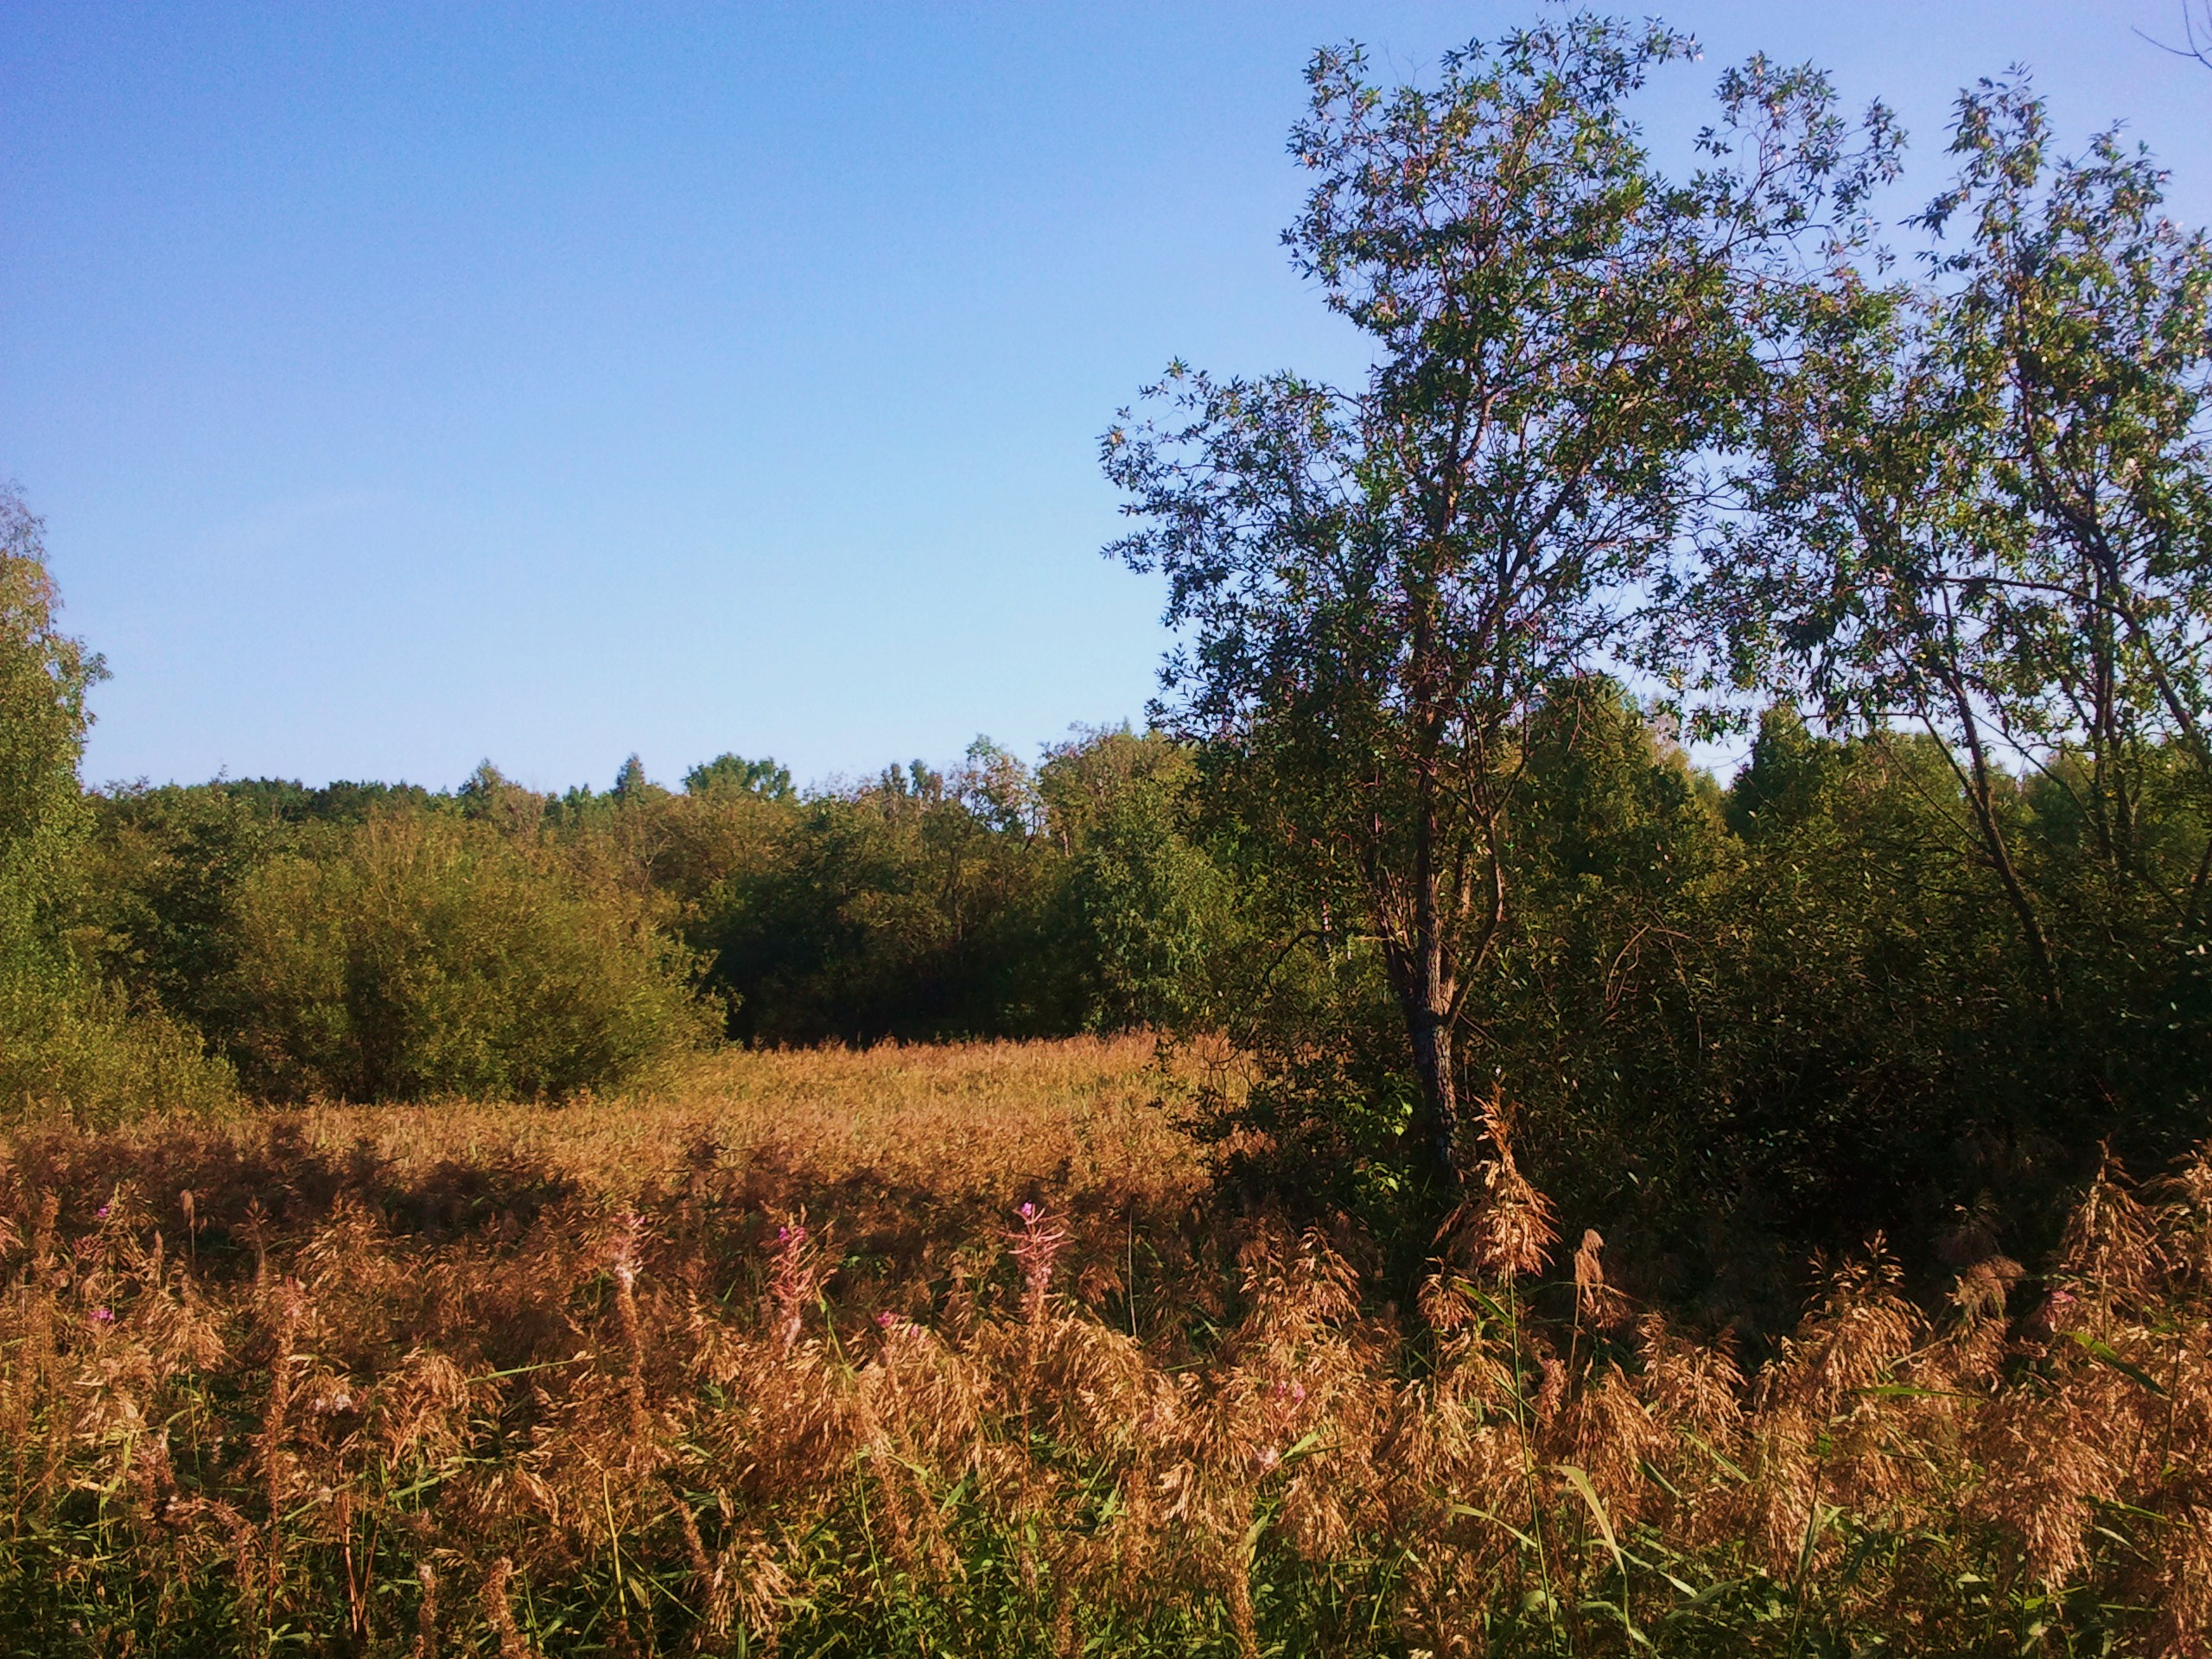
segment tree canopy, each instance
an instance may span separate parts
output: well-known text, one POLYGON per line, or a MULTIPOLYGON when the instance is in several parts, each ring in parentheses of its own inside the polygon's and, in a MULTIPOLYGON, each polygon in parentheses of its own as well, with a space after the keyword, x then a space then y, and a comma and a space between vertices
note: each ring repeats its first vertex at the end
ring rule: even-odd
POLYGON ((1657 171, 1626 106, 1650 72, 1692 54, 1690 41, 1662 27, 1577 16, 1448 54, 1433 86, 1372 85, 1359 51, 1322 52, 1310 67, 1311 108, 1291 147, 1316 180, 1286 244, 1326 304, 1371 339, 1375 362, 1363 386, 1335 389, 1292 373, 1221 380, 1178 364, 1104 439, 1104 466, 1142 524, 1110 550, 1135 568, 1167 575, 1166 620, 1189 640, 1166 671, 1173 729, 1205 747, 1223 782, 1251 798, 1254 820, 1377 938, 1421 1077, 1424 1139, 1446 1172, 1468 1154, 1456 1038, 1470 992, 1501 944, 1511 903, 1509 847, 1529 790, 1526 728, 1558 687, 1612 663, 1630 649, 1651 585, 1710 493, 1708 455, 1737 442, 1767 374, 1763 332, 1801 280, 1806 243, 1827 252, 1855 235, 1865 194, 1891 167, 1892 133, 1878 108, 1853 137, 1821 76, 1754 60, 1722 80, 1717 123, 1700 140, 1708 166, 1681 182, 1657 171))

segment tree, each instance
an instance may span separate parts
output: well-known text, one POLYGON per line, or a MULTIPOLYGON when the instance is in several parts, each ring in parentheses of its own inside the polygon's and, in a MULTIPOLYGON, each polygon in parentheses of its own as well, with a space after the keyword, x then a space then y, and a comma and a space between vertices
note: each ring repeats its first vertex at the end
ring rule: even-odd
POLYGON ((77 990, 78 970, 61 937, 65 890, 74 880, 87 820, 77 769, 91 721, 86 696, 105 672, 100 658, 54 626, 60 599, 45 561, 41 524, 13 487, 0 488, 0 1047, 27 1045, 31 1029, 77 990))
MULTIPOLYGON (((2163 171, 2112 130, 2096 136, 2083 160, 2051 162, 2046 111, 2023 85, 1987 87, 1961 101, 1955 151, 1965 158, 1961 179, 1924 216, 1939 233, 1963 219, 1967 242, 1937 270, 1958 285, 1941 306, 1941 347, 1988 440, 1974 547, 1980 567, 1958 596, 1977 696, 2007 747, 2063 786, 2069 772, 2044 763, 2069 750, 2087 760, 2077 796, 2107 869, 2126 887, 2152 894, 2164 883, 2138 827, 2153 768, 2169 753, 2193 772, 2199 804, 2212 797, 2212 251, 2202 231, 2184 234, 2162 212, 2163 171)), ((2209 835, 2184 887, 2157 894, 2188 930, 2202 926, 2212 849, 2209 835)))
POLYGON ((100 658, 54 625, 60 599, 46 563, 41 525, 13 487, 0 488, 0 1107, 38 1097, 96 1112, 158 1103, 203 1103, 223 1096, 227 1079, 204 1062, 195 1042, 157 1018, 134 1018, 92 971, 81 924, 86 838, 92 822, 77 772, 91 718, 86 697, 104 672, 100 658))
POLYGON ((2189 58, 2208 67, 2212 67, 2212 0, 2184 0, 2182 8, 2183 40, 2179 45, 2136 31, 2139 35, 2176 55, 2189 58))
POLYGON ((642 801, 664 795, 665 791, 647 779, 639 756, 634 753, 627 757, 619 771, 609 795, 617 804, 632 807, 642 801))
POLYGON ((1723 80, 1720 124, 1702 140, 1712 166, 1685 184, 1656 172, 1625 106, 1653 67, 1693 54, 1692 41, 1663 28, 1581 16, 1451 54, 1433 88, 1373 86, 1357 48, 1314 58, 1310 111, 1291 148, 1318 179, 1286 243, 1328 306, 1368 335, 1376 360, 1363 387, 1344 391, 1291 374, 1220 381, 1179 365, 1104 439, 1103 465, 1144 526, 1109 550, 1133 568, 1168 576, 1166 620, 1188 642, 1167 663, 1165 721, 1205 751, 1211 779, 1249 800, 1255 826, 1378 942, 1421 1084, 1420 1133, 1441 1169, 1455 1172, 1466 1152, 1457 1035, 1468 993, 1503 936, 1512 828, 1527 789, 1522 732, 1549 692, 1624 645, 1655 569, 1698 508, 1707 450, 1727 442, 1762 368, 1754 329, 1763 299, 1826 204, 1845 218, 1890 163, 1890 130, 1878 109, 1855 151, 1821 77, 1754 62, 1723 80))
POLYGON ((1126 727, 1095 729, 1052 750, 1036 777, 1049 842, 1065 862, 1056 891, 1060 913, 1052 930, 1053 943, 1070 956, 1084 1023, 1097 1029, 1172 1025, 1210 1014, 1206 969, 1226 918, 1232 895, 1224 874, 1188 836, 1193 767, 1189 752, 1157 732, 1135 733, 1126 727))
POLYGON ((506 778, 487 758, 474 769, 456 791, 454 798, 461 816, 471 822, 488 822, 507 835, 527 838, 537 834, 545 822, 548 803, 546 798, 506 778))
POLYGON ((1717 542, 1701 579, 1716 632, 1733 644, 1732 677, 1808 699, 1830 727, 1869 731, 1903 721, 1936 735, 1954 763, 1971 837, 2013 914, 2046 1005, 2056 1015, 2067 998, 2061 943, 2023 849, 2019 773, 2067 804, 2113 900, 2192 936, 2203 928, 2212 866, 2212 248, 2164 216, 2159 170, 2107 131, 2080 161, 2053 162, 2044 106, 2017 81, 1984 84, 1960 100, 1954 148, 1961 172, 1919 220, 1937 236, 1964 235, 1930 257, 1929 281, 1913 288, 1840 281, 1807 321, 1804 351, 1764 415, 1743 522, 1717 542), (2177 860, 2173 831, 2194 814, 2195 842, 2177 860))
POLYGON ((0 892, 10 895, 9 932, 19 939, 32 923, 13 907, 27 904, 52 879, 57 851, 81 825, 82 801, 76 770, 91 721, 86 694, 105 672, 101 659, 54 626, 59 599, 45 560, 41 524, 13 487, 0 488, 0 892))
POLYGON ((765 1041, 925 1039, 1066 1029, 1063 991, 1044 958, 1053 865, 1038 830, 1035 781, 1017 759, 980 738, 950 777, 918 760, 855 787, 813 791, 790 806, 747 803, 782 821, 760 857, 703 894, 692 936, 715 956, 715 978, 735 997, 734 1035, 765 1041))
POLYGON ((777 803, 796 800, 791 772, 770 758, 749 759, 727 752, 710 761, 691 767, 683 777, 684 791, 694 796, 709 796, 734 791, 777 803))

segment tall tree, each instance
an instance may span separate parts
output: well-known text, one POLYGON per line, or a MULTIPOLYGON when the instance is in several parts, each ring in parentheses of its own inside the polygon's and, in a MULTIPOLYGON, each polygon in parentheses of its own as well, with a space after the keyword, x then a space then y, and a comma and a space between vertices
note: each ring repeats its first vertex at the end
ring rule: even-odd
POLYGON ((2063 1007, 2065 977, 2050 920, 2018 845, 2020 772, 2069 804, 2107 887, 2190 934, 2203 926, 2212 865, 2212 249, 2164 216, 2159 172, 2145 154, 2104 133, 2080 160, 2055 160, 2044 105, 2018 81, 1984 84, 1960 99, 1953 147, 1961 173, 1919 221, 1942 238, 1919 285, 1839 283, 1829 293, 1763 423, 1745 520, 1719 541, 1701 579, 1740 683, 1761 679, 1809 701, 1832 726, 1867 729, 1906 721, 1940 737, 1955 767, 1972 840, 2012 910, 2047 1005, 2063 1007), (2169 810, 2157 838, 2145 833, 2146 803, 2160 791, 2200 825, 2196 844, 2176 868, 2169 810))
POLYGON ((0 985, 26 974, 57 971, 50 908, 58 887, 68 875, 86 821, 77 769, 90 721, 86 694, 104 672, 99 658, 54 626, 59 599, 45 560, 41 524, 13 487, 0 488, 0 985))
POLYGON ((1824 209, 1848 216, 1891 155, 1887 119, 1878 110, 1857 149, 1821 76, 1754 62, 1725 78, 1706 171, 1677 184, 1656 171, 1625 106, 1652 68, 1694 54, 1681 34, 1584 15, 1449 54, 1433 86, 1376 86, 1357 49, 1319 54, 1291 149, 1318 178, 1287 241, 1296 266, 1371 343, 1375 362, 1363 386, 1343 391, 1292 374, 1219 380, 1177 365, 1104 439, 1103 465, 1143 526, 1109 550, 1134 568, 1167 575, 1167 620, 1185 642, 1165 669, 1173 728, 1205 746, 1217 779, 1243 779, 1273 842, 1358 916, 1379 945, 1421 1087, 1423 1137, 1443 1169, 1457 1171, 1466 1150, 1458 1033, 1469 988, 1498 950, 1510 905, 1508 848, 1527 781, 1522 731, 1553 688, 1623 646, 1658 563, 1699 506, 1707 450, 1727 442, 1762 369, 1756 326, 1764 291, 1788 278, 1824 209))
POLYGON ((200 1061, 195 1045, 158 1020, 130 1019, 91 970, 80 928, 86 891, 86 843, 92 820, 77 772, 91 719, 86 696, 103 673, 99 658, 57 626, 58 594, 46 563, 41 524, 12 487, 0 487, 0 1112, 32 1100, 64 1102, 86 1111, 218 1097, 224 1080, 200 1061))

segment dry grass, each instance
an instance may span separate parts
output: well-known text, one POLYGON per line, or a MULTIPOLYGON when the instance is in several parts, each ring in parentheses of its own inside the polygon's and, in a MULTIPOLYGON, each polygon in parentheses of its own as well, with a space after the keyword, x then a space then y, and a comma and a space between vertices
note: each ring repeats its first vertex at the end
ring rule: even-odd
POLYGON ((492 1156, 527 1158, 613 1196, 681 1179, 711 1146, 720 1166, 763 1166, 811 1185, 868 1185, 1005 1211, 1040 1192, 1133 1194, 1149 1204, 1187 1201, 1201 1185, 1198 1162, 1160 1104, 1178 1081, 1158 1070, 1153 1039, 1124 1038, 725 1053, 698 1061, 646 1096, 617 1102, 580 1101, 557 1108, 465 1103, 427 1107, 320 1108, 297 1116, 308 1144, 327 1150, 365 1145, 396 1167, 419 1170, 492 1156))
POLYGON ((1149 1045, 1127 1042, 733 1057, 652 1101, 563 1109, 325 1110, 244 1124, 19 1134, 0 1169, 0 1499, 8 1508, 0 1642, 20 1652, 651 1653, 1356 1653, 2203 1651, 2212 1606, 2212 1166, 2140 1195, 2114 1174, 2088 1195, 2056 1272, 2031 1293, 2001 1258, 1973 1262, 1940 1318, 1904 1303, 1878 1254, 1834 1267, 1828 1291, 1775 1360, 1747 1378, 1730 1350, 1622 1303, 1592 1237, 1554 1282, 1545 1205, 1512 1171, 1503 1111, 1493 1116, 1492 1166, 1403 1320, 1362 1284, 1363 1241, 1217 1205, 1160 1112, 1149 1045))

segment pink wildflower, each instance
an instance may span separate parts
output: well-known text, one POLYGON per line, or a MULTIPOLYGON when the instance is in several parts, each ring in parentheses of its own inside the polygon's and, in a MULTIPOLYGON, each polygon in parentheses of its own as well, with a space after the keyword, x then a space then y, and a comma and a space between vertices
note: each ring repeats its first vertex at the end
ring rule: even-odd
POLYGON ((1017 1210, 1022 1230, 1011 1236, 1013 1252, 1021 1269, 1024 1286, 1023 1309, 1025 1319, 1034 1327, 1043 1315, 1056 1257, 1069 1237, 1066 1230, 1046 1224, 1045 1212, 1033 1202, 1024 1202, 1017 1210))

